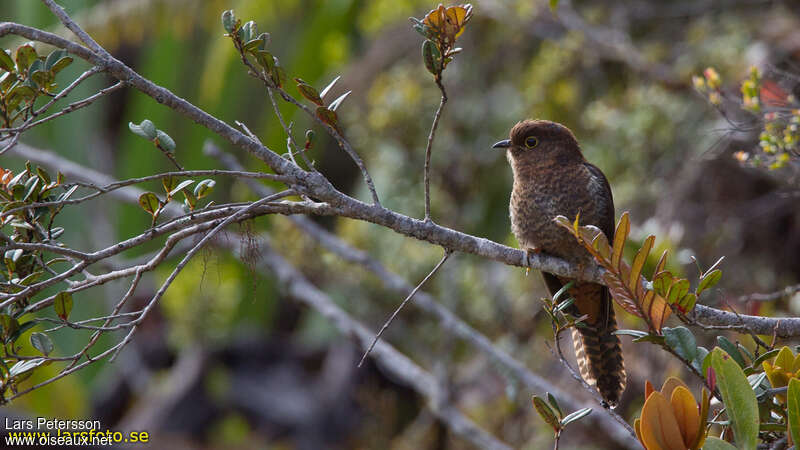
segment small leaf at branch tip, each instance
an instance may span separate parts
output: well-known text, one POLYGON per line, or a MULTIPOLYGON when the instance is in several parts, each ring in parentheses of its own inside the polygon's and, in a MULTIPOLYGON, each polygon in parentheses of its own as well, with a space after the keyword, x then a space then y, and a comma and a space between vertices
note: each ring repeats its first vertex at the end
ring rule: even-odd
POLYGON ((156 144, 165 150, 169 152, 173 152, 176 147, 174 140, 167 134, 161 130, 157 130, 156 137, 156 144))
POLYGON ((157 131, 155 126, 151 120, 145 119, 141 123, 137 125, 132 122, 129 122, 129 129, 135 134, 149 140, 154 140, 157 136, 157 131))
POLYGON ((336 111, 341 104, 344 100, 352 91, 348 91, 333 101, 328 107, 331 111, 336 111))
POLYGON ((233 10, 227 10, 222 13, 221 18, 222 24, 224 28, 228 33, 232 33, 235 29, 235 25, 236 19, 233 10))
POLYGON ((323 98, 326 96, 333 87, 339 80, 342 76, 337 76, 319 93, 320 97, 323 98))
POLYGON ((63 320, 67 320, 73 306, 73 301, 72 294, 66 291, 62 291, 55 296, 54 301, 54 308, 57 315, 63 320))
POLYGON ((141 194, 138 201, 143 210, 155 217, 160 207, 160 203, 157 197, 154 193, 150 192, 146 192, 141 194))

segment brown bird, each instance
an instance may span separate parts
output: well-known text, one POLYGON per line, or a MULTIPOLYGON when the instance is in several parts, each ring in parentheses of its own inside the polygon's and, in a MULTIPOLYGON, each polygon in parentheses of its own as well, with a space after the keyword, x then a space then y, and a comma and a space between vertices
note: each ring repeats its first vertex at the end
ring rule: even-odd
MULTIPOLYGON (((492 147, 505 149, 513 172, 513 187, 509 206, 512 230, 521 247, 529 253, 543 252, 582 265, 592 261, 592 257, 569 233, 554 222, 553 218, 560 214, 572 219, 579 214, 581 225, 594 224, 613 241, 614 225, 614 210, 612 194, 608 181, 598 168, 586 161, 572 132, 563 125, 545 120, 524 120, 511 129, 509 139, 498 142, 492 147)), ((567 311, 574 316, 588 315, 583 327, 573 329, 573 343, 581 375, 585 381, 596 388, 610 407, 616 406, 625 387, 626 378, 619 338, 613 332, 617 329, 612 301, 607 287, 596 283, 577 281, 567 293, 576 300, 567 311)), ((545 283, 552 296, 572 279, 542 272, 545 283)))

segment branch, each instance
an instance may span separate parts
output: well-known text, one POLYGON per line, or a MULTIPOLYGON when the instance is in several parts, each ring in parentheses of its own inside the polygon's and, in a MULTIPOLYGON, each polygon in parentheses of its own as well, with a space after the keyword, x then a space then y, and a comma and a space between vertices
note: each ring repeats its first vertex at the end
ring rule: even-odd
POLYGON ((431 221, 430 198, 430 162, 433 142, 440 118, 448 98, 440 76, 437 76, 435 80, 437 85, 441 92, 441 98, 440 103, 436 111, 427 142, 425 156, 424 177, 425 222, 431 221))
POLYGON ((441 259, 425 278, 416 286, 414 288, 386 321, 380 330, 375 336, 373 341, 368 347, 357 366, 361 367, 363 363, 383 334, 394 320, 399 313, 414 296, 419 290, 439 269, 447 260, 452 253, 446 249, 443 256, 441 259))

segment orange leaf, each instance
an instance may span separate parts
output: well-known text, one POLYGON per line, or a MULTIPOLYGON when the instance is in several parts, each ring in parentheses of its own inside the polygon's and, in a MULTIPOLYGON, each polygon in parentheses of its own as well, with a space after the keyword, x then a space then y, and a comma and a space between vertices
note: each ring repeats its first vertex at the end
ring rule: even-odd
POLYGON ((641 296, 643 288, 641 284, 640 276, 641 276, 642 269, 652 248, 655 239, 655 235, 649 235, 646 239, 634 258, 628 283, 629 289, 638 296, 641 296))
POLYGON ((661 392, 655 391, 647 399, 642 410, 640 427, 642 438, 642 442, 647 450, 686 450, 681 437, 679 426, 670 403, 661 392))
POLYGON ((697 440, 697 435, 700 431, 700 419, 697 404, 695 399, 688 389, 684 386, 676 386, 672 393, 670 402, 680 429, 684 444, 687 448, 691 447, 697 440))
POLYGON ((621 215, 617 225, 614 237, 612 257, 612 264, 615 269, 619 267, 622 256, 624 244, 630 231, 629 215, 627 211, 621 215))

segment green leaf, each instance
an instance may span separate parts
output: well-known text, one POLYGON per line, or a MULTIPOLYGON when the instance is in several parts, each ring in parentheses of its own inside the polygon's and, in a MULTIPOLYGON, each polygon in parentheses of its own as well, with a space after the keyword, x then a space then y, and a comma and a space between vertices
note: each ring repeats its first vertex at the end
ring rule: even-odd
POLYGON ((694 307, 696 303, 697 297, 694 293, 688 293, 680 299, 676 305, 684 314, 689 313, 694 307))
POLYGON ((763 361, 771 359, 779 353, 781 349, 773 349, 763 354, 754 360, 751 367, 757 368, 761 368, 763 361))
POLYGON ((160 147, 170 153, 174 151, 176 147, 174 140, 167 134, 161 130, 157 130, 156 135, 155 143, 160 147))
POLYGON ((554 430, 554 431, 558 431, 560 427, 559 421, 555 414, 549 405, 541 398, 537 396, 533 396, 533 404, 537 412, 542 418, 545 422, 549 424, 554 430))
POLYGON ((553 296, 553 300, 554 302, 558 302, 561 296, 565 294, 575 283, 575 281, 570 281, 567 283, 558 290, 553 296))
POLYGON ((40 167, 36 167, 38 168, 36 169, 38 177, 42 180, 43 184, 48 184, 52 181, 49 175, 46 170, 40 167))
POLYGON ((655 237, 654 235, 649 235, 645 240, 641 247, 635 256, 631 266, 630 276, 628 282, 628 286, 631 292, 637 293, 640 289, 640 278, 641 272, 654 243, 655 237))
POLYGON ((146 192, 141 194, 138 201, 143 210, 154 216, 156 215, 160 208, 160 202, 158 198, 154 193, 150 192, 146 192))
POLYGON ((737 450, 737 448, 729 443, 717 437, 708 436, 705 441, 703 445, 702 450, 737 450))
POLYGON ((47 360, 43 358, 35 358, 28 360, 23 360, 19 361, 10 368, 9 373, 9 377, 16 377, 27 372, 32 370, 42 365, 47 363, 47 360))
POLYGON ((673 276, 671 272, 667 271, 662 271, 655 275, 653 279, 653 290, 660 296, 666 298, 669 288, 673 282, 673 276))
POLYGON ((438 74, 441 66, 441 52, 433 41, 429 40, 424 40, 422 47, 422 55, 425 66, 428 71, 434 75, 438 74))
POLYGON ((66 321, 72 309, 73 305, 73 301, 72 294, 66 291, 62 291, 55 296, 54 301, 54 308, 56 313, 61 319, 66 321))
POLYGON ((183 193, 185 198, 184 203, 190 210, 194 210, 195 207, 197 202, 197 199, 190 190, 184 189, 183 188, 182 193, 183 193))
POLYGON ((578 420, 588 415, 592 412, 592 408, 583 408, 568 415, 561 420, 561 426, 564 427, 569 424, 578 420))
POLYGON ((8 72, 14 71, 15 67, 13 60, 9 54, 5 49, 0 49, 0 68, 8 72))
POLYGON ((548 392, 547 397, 549 405, 553 408, 558 415, 560 417, 564 416, 563 415, 561 408, 556 399, 552 394, 548 392))
POLYGON ((662 331, 665 338, 665 343, 671 348, 680 356, 688 361, 694 360, 697 356, 697 348, 696 341, 690 330, 682 326, 671 328, 665 327, 662 331))
POLYGON ((38 57, 32 43, 27 43, 19 46, 16 53, 17 71, 21 74, 25 74, 30 66, 38 57))
POLYGON ((722 275, 722 271, 718 269, 714 269, 714 270, 703 275, 696 290, 698 297, 704 290, 709 289, 716 285, 720 280, 722 275))
POLYGON ((173 190, 177 184, 179 179, 179 177, 173 176, 167 176, 169 177, 162 178, 162 185, 164 188, 165 194, 167 194, 173 190))
POLYGON ((39 332, 35 332, 30 335, 30 341, 32 346, 45 356, 47 356, 54 350, 54 346, 52 341, 47 334, 39 332))
POLYGON ((717 336, 717 345, 735 360, 739 366, 743 368, 748 367, 744 359, 736 346, 729 340, 724 336, 717 336))
POLYGON ((14 334, 19 329, 19 325, 18 320, 6 314, 0 314, 0 326, 2 326, 2 333, 3 341, 6 343, 10 342, 11 338, 14 334))
POLYGON ((155 126, 152 121, 145 119, 138 125, 134 124, 133 122, 129 122, 129 128, 133 133, 151 141, 155 139, 157 135, 157 131, 155 126))
POLYGON ((56 74, 73 62, 73 58, 69 56, 66 50, 58 49, 49 54, 45 61, 44 65, 44 69, 50 72, 54 75, 56 74))
POLYGON ((209 179, 205 179, 198 183, 194 190, 194 195, 199 199, 201 199, 208 195, 210 195, 216 183, 214 180, 209 179))
POLYGON ((755 450, 757 445, 759 426, 758 404, 756 396, 740 366, 725 352, 717 346, 711 353, 711 364, 716 374, 717 385, 725 405, 727 414, 730 420, 737 446, 742 449, 749 450, 755 450))
POLYGON ((331 111, 336 111, 341 104, 344 100, 352 91, 347 91, 332 102, 331 103, 328 107, 331 111))
POLYGON ((223 27, 227 33, 232 33, 235 29, 236 19, 233 10, 227 10, 222 13, 221 18, 222 23, 223 27))
POLYGON ((194 183, 194 181, 192 180, 185 180, 180 183, 167 194, 170 198, 185 188, 194 183))
POLYGON ((27 322, 20 324, 17 330, 9 337, 8 342, 14 342, 25 332, 31 328, 37 325, 37 322, 33 321, 27 321, 27 322))
POLYGON ((555 14, 558 6, 559 0, 549 0, 549 6, 552 12, 555 14))
POLYGON ((626 335, 631 336, 635 338, 641 338, 645 337, 649 335, 648 333, 643 331, 630 329, 621 329, 623 330, 618 330, 613 332, 612 334, 619 335, 626 335))
POLYGON ((329 125, 338 131, 338 117, 334 110, 332 111, 325 107, 321 106, 316 109, 315 113, 318 118, 324 123, 329 125))
POLYGON ((800 379, 796 378, 791 378, 788 385, 787 400, 788 426, 793 442, 800 442, 800 379))
POLYGON ((666 300, 670 304, 675 304, 679 300, 685 296, 688 292, 690 285, 689 281, 686 279, 680 279, 672 284, 668 292, 666 300))
POLYGON ((319 93, 309 84, 299 78, 295 78, 297 85, 298 90, 302 96, 319 106, 323 106, 324 104, 321 98, 319 93))

